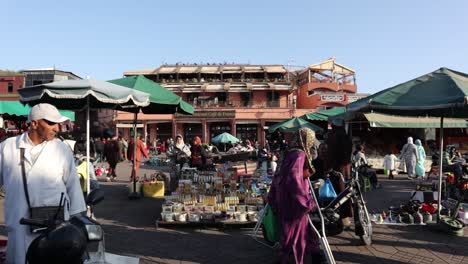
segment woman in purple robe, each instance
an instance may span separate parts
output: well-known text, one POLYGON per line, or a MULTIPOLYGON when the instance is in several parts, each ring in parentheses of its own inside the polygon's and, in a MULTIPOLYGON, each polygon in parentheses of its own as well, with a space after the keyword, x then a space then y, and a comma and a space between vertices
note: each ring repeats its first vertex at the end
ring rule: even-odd
POLYGON ((303 263, 306 253, 317 253, 319 244, 313 233, 308 221, 308 213, 316 209, 317 207, 310 193, 309 188, 308 177, 314 173, 314 169, 311 163, 311 155, 310 150, 315 139, 315 133, 311 130, 307 128, 303 128, 292 134, 286 134, 287 140, 289 144, 289 148, 286 152, 279 171, 275 176, 268 197, 269 204, 276 213, 281 226, 280 249, 279 255, 280 263, 288 263, 292 256, 295 262, 299 264, 303 263))

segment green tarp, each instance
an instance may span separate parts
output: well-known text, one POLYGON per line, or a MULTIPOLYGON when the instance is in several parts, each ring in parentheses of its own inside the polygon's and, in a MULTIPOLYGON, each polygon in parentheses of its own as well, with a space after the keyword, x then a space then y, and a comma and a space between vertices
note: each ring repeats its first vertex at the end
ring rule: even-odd
POLYGON ((309 128, 314 131, 318 133, 320 133, 324 130, 318 126, 311 123, 299 117, 294 117, 292 118, 284 121, 273 125, 269 127, 269 132, 272 133, 277 130, 281 132, 292 132, 296 131, 301 128, 309 128))
POLYGON ((194 114, 194 108, 174 93, 166 89, 160 85, 147 78, 142 75, 134 76, 111 80, 108 82, 119 85, 139 91, 147 93, 150 95, 150 105, 142 108, 142 112, 148 114, 171 114, 176 112, 186 114, 194 114))
POLYGON ((313 112, 301 116, 301 118, 311 121, 328 121, 328 119, 329 117, 344 113, 346 111, 345 107, 335 107, 335 108, 313 112))
POLYGON ((384 113, 408 116, 432 116, 437 117, 468 118, 468 75, 464 73, 459 72, 446 68, 440 68, 440 69, 425 75, 384 90, 362 99, 347 105, 347 111, 355 111, 368 112, 371 110, 384 113))
MULTIPOLYGON (((24 105, 17 101, 0 101, 0 114, 12 115, 19 116, 23 116, 27 117, 31 108, 27 105, 24 105)), ((68 117, 71 121, 75 121, 75 113, 71 111, 60 110, 60 113, 64 116, 68 117)))

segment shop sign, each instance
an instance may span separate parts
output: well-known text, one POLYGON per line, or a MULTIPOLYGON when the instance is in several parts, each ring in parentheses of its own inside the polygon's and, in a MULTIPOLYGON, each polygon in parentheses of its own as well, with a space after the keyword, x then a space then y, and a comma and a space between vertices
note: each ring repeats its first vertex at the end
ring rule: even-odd
POLYGON ((176 113, 175 116, 177 118, 196 118, 196 119, 200 118, 219 119, 231 118, 235 118, 235 112, 234 110, 232 111, 195 111, 193 115, 187 115, 176 113))
POLYGON ((344 101, 344 95, 321 95, 321 101, 334 102, 339 102, 344 101))
POLYGON ((365 94, 367 95, 348 95, 348 103, 351 103, 363 98, 367 97, 369 95, 365 94))

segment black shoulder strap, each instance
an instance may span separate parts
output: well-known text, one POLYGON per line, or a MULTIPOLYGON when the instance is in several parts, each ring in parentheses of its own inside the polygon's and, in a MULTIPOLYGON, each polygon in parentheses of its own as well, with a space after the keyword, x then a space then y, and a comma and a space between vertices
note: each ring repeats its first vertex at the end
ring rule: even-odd
POLYGON ((25 157, 24 159, 25 150, 24 148, 20 148, 20 154, 22 174, 23 183, 24 191, 29 210, 31 210, 31 208, 29 196, 27 185, 25 167, 25 157))

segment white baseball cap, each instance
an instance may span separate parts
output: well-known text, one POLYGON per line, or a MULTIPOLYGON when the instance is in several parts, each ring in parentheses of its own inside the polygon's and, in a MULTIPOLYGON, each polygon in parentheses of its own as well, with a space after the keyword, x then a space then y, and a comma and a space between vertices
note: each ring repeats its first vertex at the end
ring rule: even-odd
POLYGON ((56 107, 50 104, 44 103, 34 105, 31 109, 28 116, 28 123, 32 121, 33 120, 37 120, 44 119, 51 122, 58 123, 62 123, 66 121, 71 120, 70 119, 64 116, 62 116, 56 107))

